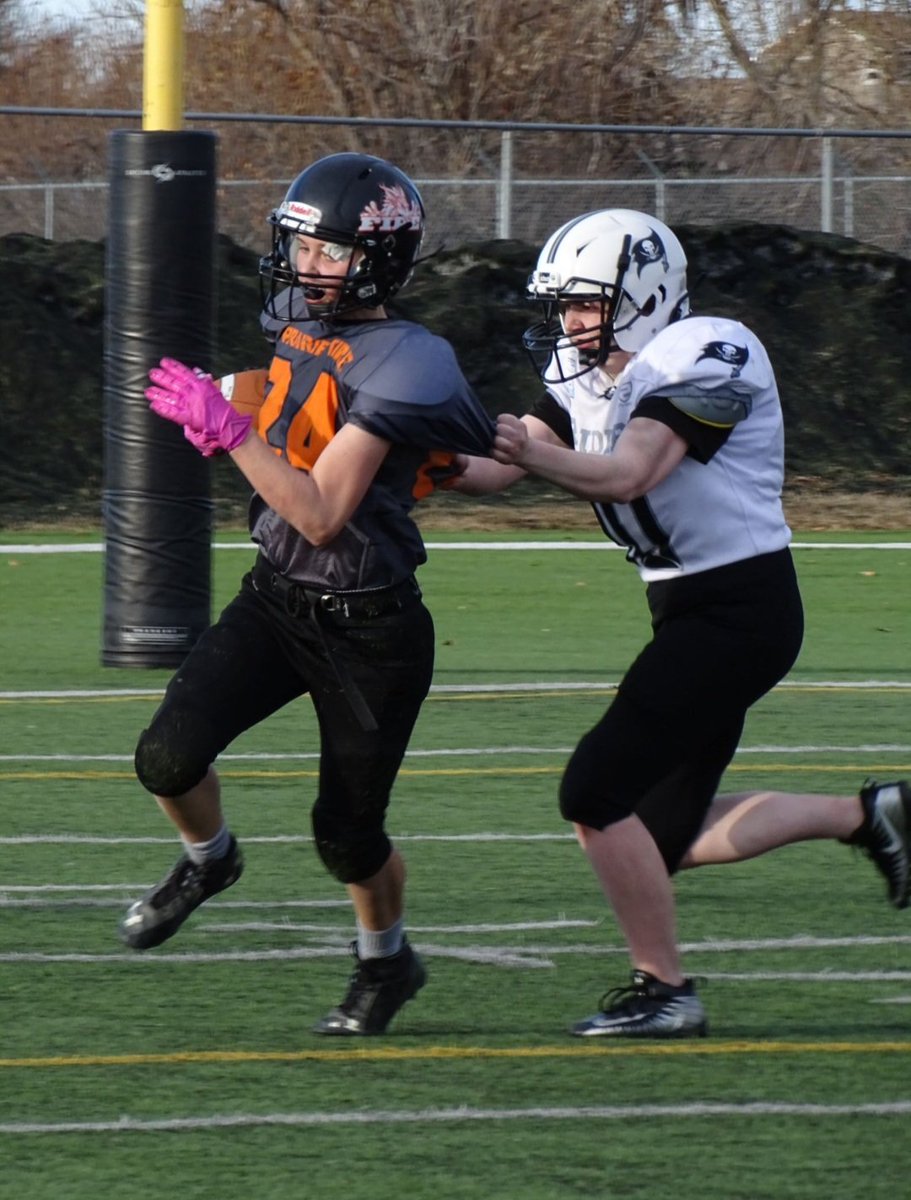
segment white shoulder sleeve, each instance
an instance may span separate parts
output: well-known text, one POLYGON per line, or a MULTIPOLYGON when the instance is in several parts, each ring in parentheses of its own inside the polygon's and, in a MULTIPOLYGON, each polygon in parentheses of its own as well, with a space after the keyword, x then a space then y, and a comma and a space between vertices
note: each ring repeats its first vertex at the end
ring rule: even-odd
POLYGON ((692 317, 665 328, 645 346, 629 369, 636 402, 648 395, 661 395, 696 420, 716 427, 729 428, 747 418, 752 410, 754 398, 768 389, 773 380, 772 368, 763 346, 751 331, 738 322, 723 318, 692 317))

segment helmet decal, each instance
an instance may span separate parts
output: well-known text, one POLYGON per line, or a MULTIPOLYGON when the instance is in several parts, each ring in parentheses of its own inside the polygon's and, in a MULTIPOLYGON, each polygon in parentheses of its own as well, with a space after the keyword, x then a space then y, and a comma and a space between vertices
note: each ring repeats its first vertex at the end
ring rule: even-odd
POLYGON ((365 206, 360 215, 359 233, 382 232, 391 232, 404 228, 418 230, 422 228, 423 216, 420 206, 413 200, 407 197, 404 188, 398 185, 391 186, 380 183, 383 197, 381 206, 374 200, 365 206))
POLYGON ((645 267, 660 262, 666 272, 669 268, 668 257, 662 240, 654 230, 650 228, 650 235, 634 243, 631 249, 631 256, 636 265, 637 275, 641 276, 645 267))
POLYGON ((696 360, 698 362, 710 357, 733 367, 731 378, 738 378, 749 359, 749 352, 748 347, 726 342, 710 342, 703 347, 702 351, 696 360))

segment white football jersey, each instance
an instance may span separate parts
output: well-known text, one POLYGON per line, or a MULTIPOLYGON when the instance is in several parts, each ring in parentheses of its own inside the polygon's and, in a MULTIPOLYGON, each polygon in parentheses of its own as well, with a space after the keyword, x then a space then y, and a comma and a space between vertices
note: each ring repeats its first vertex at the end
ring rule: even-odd
POLYGON ((574 447, 581 452, 610 454, 638 406, 648 397, 665 397, 700 422, 732 429, 706 463, 688 454, 668 477, 641 498, 628 504, 594 503, 595 512, 607 536, 624 547, 646 582, 696 573, 787 547, 791 536, 780 501, 784 475, 784 439, 782 413, 774 373, 763 345, 747 327, 731 319, 701 316, 684 319, 661 330, 625 368, 612 389, 598 369, 567 381, 547 385, 551 396, 570 417, 574 447), (726 417, 735 411, 740 419, 726 417))

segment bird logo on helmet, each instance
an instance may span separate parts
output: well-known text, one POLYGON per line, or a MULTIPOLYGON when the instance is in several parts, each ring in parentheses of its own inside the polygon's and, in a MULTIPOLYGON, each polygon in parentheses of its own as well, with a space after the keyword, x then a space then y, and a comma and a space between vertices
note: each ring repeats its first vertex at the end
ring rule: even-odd
POLYGON ((423 211, 419 203, 408 197, 403 187, 381 184, 382 204, 372 201, 365 207, 360 216, 360 233, 389 232, 404 228, 420 231, 423 227, 423 211))
POLYGON ((526 297, 542 305, 544 319, 528 327, 522 340, 545 384, 572 380, 603 365, 614 350, 636 354, 659 330, 689 313, 685 253, 675 234, 658 219, 634 210, 609 209, 583 214, 560 227, 546 240, 528 284, 526 297), (568 303, 600 303, 600 319, 591 327, 595 334, 584 346, 577 345, 566 329, 562 310, 568 303))
POLYGON ((424 231, 425 211, 417 186, 400 169, 384 159, 357 153, 338 153, 318 160, 296 176, 280 205, 271 212, 272 250, 259 261, 264 311, 276 321, 335 316, 358 308, 379 308, 408 282, 419 253, 424 231), (299 276, 294 265, 293 238, 303 235, 323 239, 336 262, 348 257, 348 270, 341 280, 326 276, 333 286, 321 289, 319 275, 299 276))

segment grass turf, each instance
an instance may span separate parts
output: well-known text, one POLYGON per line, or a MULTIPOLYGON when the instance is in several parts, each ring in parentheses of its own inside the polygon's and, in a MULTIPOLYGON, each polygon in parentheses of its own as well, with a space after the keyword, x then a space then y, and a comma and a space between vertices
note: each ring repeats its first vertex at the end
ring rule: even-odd
MULTIPOLYGON (((806 843, 739 866, 690 873, 677 882, 687 970, 701 977, 713 1035, 704 1042, 605 1047, 570 1040, 564 1030, 627 972, 620 937, 553 803, 567 750, 609 702, 612 685, 648 634, 640 585, 620 554, 533 549, 511 552, 433 551, 421 577, 439 631, 436 679, 397 786, 389 821, 409 863, 409 925, 429 964, 430 983, 383 1038, 351 1046, 310 1035, 309 1024, 340 997, 352 920, 306 838, 315 776, 315 721, 302 700, 234 744, 221 765, 229 814, 248 855, 243 881, 195 915, 175 941, 144 957, 123 954, 114 930, 124 903, 171 864, 175 850, 166 824, 132 776, 130 754, 155 695, 0 696, 2 835, 0 1196, 77 1199, 111 1196, 386 1198, 645 1197, 664 1190, 683 1200, 900 1196, 911 1165, 907 1123, 911 981, 908 916, 885 905, 881 881, 862 858, 833 843, 806 843)), ((753 710, 726 786, 853 791, 866 774, 910 774, 911 628, 908 551, 798 551, 808 617, 806 648, 791 678, 753 710)), ((0 691, 163 689, 168 673, 99 667, 100 556, 4 554, 0 562, 0 691)), ((246 557, 242 550, 215 554, 215 606, 229 597, 246 557)))

